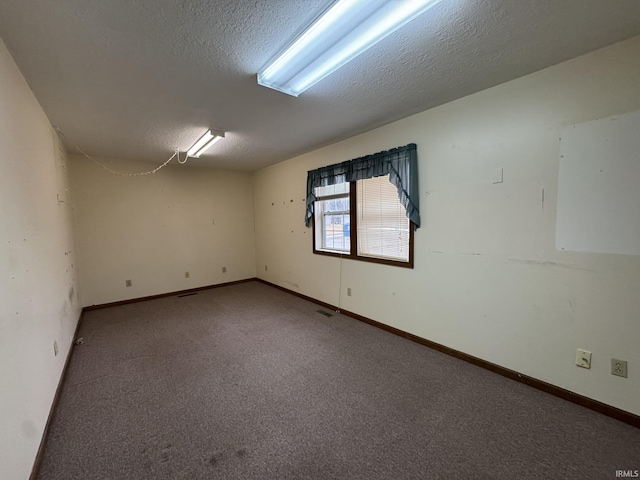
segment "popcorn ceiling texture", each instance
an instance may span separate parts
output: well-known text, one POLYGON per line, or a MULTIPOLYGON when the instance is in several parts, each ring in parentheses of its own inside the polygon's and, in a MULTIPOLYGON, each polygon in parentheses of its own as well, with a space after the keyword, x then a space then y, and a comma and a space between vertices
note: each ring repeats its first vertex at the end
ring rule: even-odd
POLYGON ((257 85, 255 73, 323 10, 330 1, 210 0, 140 2, 85 0, 5 0, 0 3, 0 34, 51 121, 82 149, 94 156, 152 161, 158 165, 170 157, 175 147, 185 150, 209 127, 227 131, 227 138, 200 159, 191 159, 187 165, 253 170, 286 159, 521 76, 636 35, 640 33, 640 1, 618 0, 614 3, 600 0, 495 0, 491 1, 445 0, 296 99, 257 85))

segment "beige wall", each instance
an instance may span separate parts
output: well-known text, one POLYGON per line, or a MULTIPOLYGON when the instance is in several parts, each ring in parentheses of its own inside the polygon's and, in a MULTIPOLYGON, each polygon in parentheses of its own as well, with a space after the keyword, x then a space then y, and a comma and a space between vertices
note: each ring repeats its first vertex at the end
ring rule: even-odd
POLYGON ((640 109, 640 36, 630 40, 402 120, 367 133, 262 170, 255 173, 256 263, 259 277, 279 285, 614 406, 640 415, 640 349, 636 346, 640 333, 640 257, 632 256, 560 252, 555 249, 556 198, 561 130, 564 126, 640 109), (303 225, 306 170, 409 143, 418 143, 422 225, 415 236, 415 270, 410 270, 312 255, 312 232, 303 225), (611 356, 629 361, 629 379, 614 377, 608 371, 611 356), (591 371, 574 366, 576 347, 593 351, 591 371), (504 184, 492 184, 493 174, 498 167, 504 169, 504 184), (346 297, 348 286, 354 294, 346 297))
MULTIPOLYGON (((78 249, 78 262, 81 304, 85 306, 141 297, 254 277, 255 273, 252 179, 250 174, 189 167, 171 164, 152 175, 133 177, 114 176, 83 156, 71 155, 71 182, 75 206, 75 227, 78 249), (124 286, 127 279, 132 280, 132 287, 124 286), (188 270, 191 278, 184 278, 188 270)), ((117 160, 101 160, 113 170, 131 173, 152 170, 155 164, 117 160)))
POLYGON ((74 249, 66 176, 65 155, 48 120, 4 45, 0 39, 0 223, 0 479, 23 479, 29 476, 79 315, 74 267, 74 249), (54 340, 58 346, 58 356, 54 354, 54 340))

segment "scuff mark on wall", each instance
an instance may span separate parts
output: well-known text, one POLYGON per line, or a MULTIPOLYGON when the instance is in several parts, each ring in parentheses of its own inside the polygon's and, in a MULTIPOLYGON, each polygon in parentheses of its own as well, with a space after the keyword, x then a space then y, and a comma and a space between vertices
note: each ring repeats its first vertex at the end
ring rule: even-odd
POLYGON ((442 254, 464 255, 473 256, 486 256, 485 254, 473 252, 447 252, 436 250, 432 250, 431 253, 442 254))
POLYGON ((295 288, 299 290, 300 288, 300 286, 296 283, 285 280, 283 282, 290 285, 295 287, 295 288))
POLYGON ((28 438, 35 438, 37 435, 37 429, 35 425, 32 421, 28 420, 24 420, 21 424, 21 429, 23 434, 28 438))
POLYGON ((593 270, 584 268, 578 267, 574 265, 556 262, 550 261, 533 260, 521 259, 508 259, 509 263, 521 264, 538 266, 547 267, 553 267, 584 271, 590 272, 594 272, 593 270))

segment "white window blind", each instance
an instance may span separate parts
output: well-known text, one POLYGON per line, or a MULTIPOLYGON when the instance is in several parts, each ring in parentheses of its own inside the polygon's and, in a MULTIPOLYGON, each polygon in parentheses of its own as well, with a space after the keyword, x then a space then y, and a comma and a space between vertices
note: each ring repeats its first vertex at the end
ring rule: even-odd
POLYGON ((357 231, 358 255, 409 262, 409 235, 410 223, 403 206, 399 201, 396 187, 389 180, 389 175, 357 181, 357 231))

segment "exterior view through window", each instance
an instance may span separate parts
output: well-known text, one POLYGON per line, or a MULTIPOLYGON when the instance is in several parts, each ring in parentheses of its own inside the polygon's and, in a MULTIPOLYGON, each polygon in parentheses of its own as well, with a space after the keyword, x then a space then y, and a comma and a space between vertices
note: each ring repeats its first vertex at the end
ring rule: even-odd
POLYGON ((343 183, 341 184, 316 188, 315 196, 319 199, 315 204, 316 220, 316 224, 321 226, 320 230, 320 249, 329 252, 350 253, 350 192, 349 183, 343 183))
POLYGON ((413 267, 413 227, 406 215, 405 210, 398 198, 397 190, 387 175, 354 182, 316 188, 315 193, 317 200, 314 206, 314 253, 339 255, 348 258, 409 267, 413 267))

